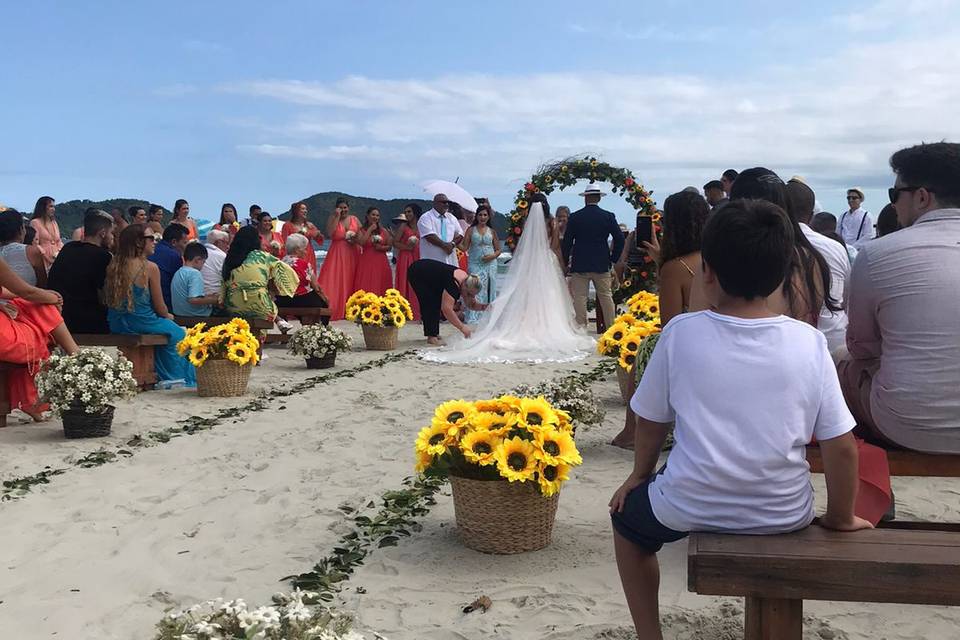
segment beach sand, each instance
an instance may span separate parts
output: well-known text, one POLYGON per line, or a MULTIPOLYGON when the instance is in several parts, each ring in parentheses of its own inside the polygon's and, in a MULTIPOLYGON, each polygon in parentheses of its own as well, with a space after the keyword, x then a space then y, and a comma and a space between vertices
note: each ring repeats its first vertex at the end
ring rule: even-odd
MULTIPOLYGON (((59 639, 148 640, 164 611, 217 597, 242 598, 252 604, 265 603, 273 592, 288 589, 278 578, 310 569, 349 528, 338 505, 362 506, 413 473, 412 441, 439 402, 455 398, 477 399, 574 370, 585 371, 598 361, 591 359, 562 365, 438 365, 407 359, 268 402, 266 409, 229 420, 211 430, 135 451, 134 456, 91 469, 72 468, 19 500, 0 503, 0 637, 21 640, 59 639)), ((456 539, 452 501, 446 486, 418 532, 395 547, 374 550, 343 590, 342 605, 363 625, 392 639, 634 639, 615 567, 606 502, 632 466, 632 454, 607 444, 623 423, 623 410, 613 377, 593 387, 609 412, 603 425, 578 430, 578 444, 585 460, 562 490, 552 546, 542 551, 515 556, 484 555, 465 548, 456 539), (482 594, 494 603, 489 612, 464 614, 461 609, 482 594)), ((66 442, 57 419, 41 425, 21 424, 11 415, 10 428, 0 429, 0 478, 7 479, 62 465, 102 447, 113 449, 137 433, 164 428, 189 415, 209 415, 252 398, 203 399, 186 390, 143 393, 118 405, 112 438, 66 442)), ((809 602, 805 638, 860 640, 957 637, 960 608, 809 602)), ((672 640, 724 640, 741 637, 742 601, 698 596, 686 591, 686 541, 666 546, 660 557, 663 576, 661 591, 665 636, 672 640)), ((894 479, 899 517, 960 520, 960 480, 894 479)), ((252 374, 250 394, 277 388, 325 372, 306 371, 302 360, 270 347, 267 360, 252 374)), ((383 356, 383 352, 356 351, 339 355, 336 371, 383 356)), ((400 349, 420 346, 420 326, 411 325, 402 330, 400 349)), ((822 477, 813 477, 820 509, 825 505, 822 477)), ((357 327, 339 322, 361 344, 357 327)))

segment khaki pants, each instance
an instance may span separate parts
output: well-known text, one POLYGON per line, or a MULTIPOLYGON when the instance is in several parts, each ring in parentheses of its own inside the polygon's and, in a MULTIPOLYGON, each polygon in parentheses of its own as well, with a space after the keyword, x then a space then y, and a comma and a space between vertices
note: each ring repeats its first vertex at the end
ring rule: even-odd
POLYGON ((574 305, 577 322, 584 327, 587 323, 587 300, 590 282, 592 282, 595 289, 598 303, 602 311, 604 319, 608 326, 612 324, 616 316, 611 287, 611 275, 608 271, 604 273, 570 273, 570 287, 574 305))
POLYGON ((837 364, 837 370, 840 384, 847 406, 857 423, 854 434, 871 443, 886 449, 899 449, 903 447, 888 438, 876 425, 871 412, 870 396, 873 378, 879 368, 879 360, 854 360, 845 354, 837 354, 843 356, 837 364))

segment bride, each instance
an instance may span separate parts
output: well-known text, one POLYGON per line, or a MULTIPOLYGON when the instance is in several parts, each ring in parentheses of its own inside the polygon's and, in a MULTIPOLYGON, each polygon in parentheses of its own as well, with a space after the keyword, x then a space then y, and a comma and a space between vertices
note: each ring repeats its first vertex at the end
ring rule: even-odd
POLYGON ((566 362, 583 358, 594 350, 594 342, 576 322, 572 302, 556 250, 557 243, 548 229, 546 203, 545 199, 530 206, 524 228, 500 292, 469 339, 460 339, 441 349, 421 352, 421 358, 428 361, 454 363, 566 362))

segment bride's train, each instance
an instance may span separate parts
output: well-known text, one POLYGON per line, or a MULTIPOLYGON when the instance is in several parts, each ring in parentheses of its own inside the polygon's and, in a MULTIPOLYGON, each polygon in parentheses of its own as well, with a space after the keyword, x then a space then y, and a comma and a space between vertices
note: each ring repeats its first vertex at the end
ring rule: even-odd
POLYGON ((421 351, 420 357, 427 361, 457 363, 567 362, 584 358, 594 350, 594 341, 575 321, 573 305, 565 279, 555 254, 550 249, 546 223, 541 205, 535 202, 528 214, 526 224, 500 292, 469 339, 458 338, 442 349, 421 351))

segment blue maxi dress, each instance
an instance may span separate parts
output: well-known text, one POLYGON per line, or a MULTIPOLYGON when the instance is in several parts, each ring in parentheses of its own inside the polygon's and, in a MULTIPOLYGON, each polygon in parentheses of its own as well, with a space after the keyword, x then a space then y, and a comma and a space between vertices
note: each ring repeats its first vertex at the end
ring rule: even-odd
MULTIPOLYGON (((494 254, 493 235, 492 229, 488 229, 482 236, 474 226, 470 229, 471 236, 467 264, 469 273, 479 276, 481 287, 480 291, 476 298, 477 302, 484 304, 491 304, 496 297, 497 260, 485 262, 481 259, 485 255, 494 254)), ((465 323, 473 325, 479 323, 484 312, 470 309, 465 309, 465 323)))
POLYGON ((128 311, 125 301, 121 309, 108 308, 108 322, 111 333, 122 334, 165 334, 169 339, 167 345, 155 346, 155 368, 159 382, 182 379, 187 387, 196 387, 196 370, 187 358, 180 356, 177 352, 176 346, 186 335, 185 330, 174 322, 166 318, 160 318, 153 309, 149 289, 135 285, 132 286, 134 301, 134 311, 128 311))

